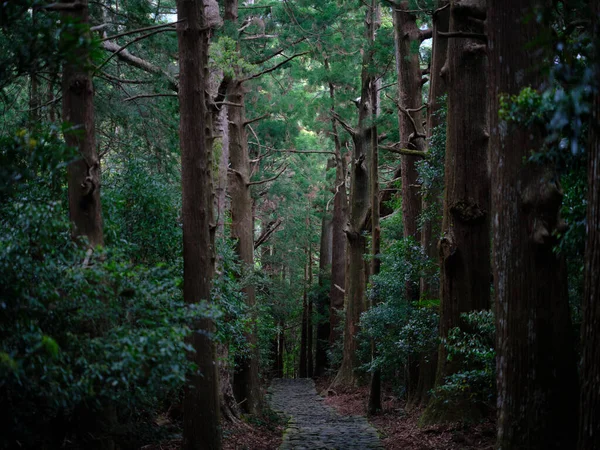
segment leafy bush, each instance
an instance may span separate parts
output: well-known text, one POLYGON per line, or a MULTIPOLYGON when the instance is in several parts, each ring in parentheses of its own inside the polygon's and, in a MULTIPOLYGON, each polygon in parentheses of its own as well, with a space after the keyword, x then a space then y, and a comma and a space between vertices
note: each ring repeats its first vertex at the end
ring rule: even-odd
POLYGON ((408 365, 409 359, 418 355, 431 353, 438 346, 437 333, 439 317, 435 310, 439 302, 433 301, 413 302, 407 298, 407 287, 416 288, 420 277, 430 271, 431 262, 427 260, 420 246, 411 238, 394 241, 380 256, 382 262, 381 271, 378 275, 372 277, 369 295, 372 301, 379 303, 361 315, 359 340, 360 344, 360 361, 369 361, 362 366, 362 370, 369 371, 379 368, 384 378, 399 381, 397 374, 408 365), (371 339, 375 344, 375 356, 371 359, 371 339))
POLYGON ((468 402, 470 407, 490 410, 495 407, 496 390, 495 369, 495 321, 492 311, 478 311, 461 314, 462 326, 451 329, 445 344, 449 360, 460 361, 460 370, 446 377, 443 384, 432 391, 434 398, 444 403, 457 404, 468 402))

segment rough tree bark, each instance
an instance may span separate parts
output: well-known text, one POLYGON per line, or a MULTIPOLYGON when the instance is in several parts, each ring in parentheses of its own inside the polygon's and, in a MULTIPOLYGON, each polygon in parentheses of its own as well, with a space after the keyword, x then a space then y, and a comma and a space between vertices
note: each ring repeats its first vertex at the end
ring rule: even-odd
POLYGON ((564 260, 552 249, 556 243, 553 233, 560 224, 559 212, 562 199, 561 189, 553 170, 527 161, 531 150, 540 151, 543 141, 541 131, 509 123, 498 115, 500 95, 515 95, 524 87, 540 88, 543 81, 540 70, 531 66, 543 58, 533 45, 540 33, 540 24, 531 19, 535 7, 543 5, 539 1, 507 0, 489 0, 487 12, 490 102, 490 130, 493 248, 497 346, 498 422, 498 448, 556 449, 571 448, 576 441, 578 384, 568 301, 564 260))
MULTIPOLYGON (((366 270, 364 258, 366 251, 366 240, 363 232, 366 228, 370 208, 368 159, 371 152, 370 147, 373 142, 371 138, 372 128, 372 86, 375 82, 375 78, 369 68, 372 63, 373 53, 372 49, 364 52, 362 65, 361 82, 361 96, 359 106, 359 115, 357 128, 353 129, 344 122, 339 120, 352 137, 354 148, 351 172, 351 183, 349 220, 344 230, 348 244, 348 268, 346 290, 347 297, 345 317, 343 355, 342 364, 334 380, 333 385, 353 385, 357 381, 354 371, 358 363, 356 356, 357 345, 356 336, 359 330, 359 323, 360 315, 366 308, 365 292, 366 288, 366 270)), ((373 43, 377 23, 375 12, 375 2, 367 7, 365 25, 367 38, 373 43)))
MULTIPOLYGON (((438 34, 448 32, 450 12, 448 5, 449 0, 438 0, 436 4, 437 9, 432 18, 432 57, 431 61, 427 116, 427 140, 430 144, 434 129, 443 123, 439 115, 440 109, 444 106, 441 102, 441 98, 447 91, 445 77, 441 74, 446 63, 447 55, 448 39, 438 34)), ((433 261, 437 261, 440 257, 437 249, 441 224, 438 220, 431 219, 424 222, 421 229, 421 245, 427 257, 433 261)), ((432 208, 442 211, 441 193, 434 188, 423 194, 422 207, 423 211, 432 208)), ((426 299, 439 298, 439 285, 426 277, 422 277, 420 284, 421 297, 426 299)))
MULTIPOLYGON (((440 255, 440 337, 442 341, 438 350, 439 355, 436 384, 441 385, 445 377, 457 369, 447 359, 447 352, 444 342, 451 328, 460 326, 460 313, 490 308, 490 194, 488 168, 488 141, 486 72, 487 68, 486 45, 484 40, 473 38, 449 38, 445 76, 448 87, 448 102, 444 202, 442 233, 439 247, 440 255)), ((483 34, 483 25, 486 13, 484 0, 451 0, 449 32, 483 34)), ((446 409, 437 403, 438 413, 445 415, 438 409, 446 409)), ((443 405, 454 409, 456 405, 443 405)))
MULTIPOLYGON (((242 80, 235 79, 229 81, 227 88, 227 102, 240 106, 228 108, 229 118, 229 150, 231 174, 229 181, 231 198, 232 236, 237 241, 236 249, 241 261, 250 269, 254 267, 254 251, 252 201, 249 182, 250 174, 250 165, 248 153, 248 142, 245 128, 246 124, 245 109, 244 105, 246 92, 242 80)), ((237 370, 234 376, 234 392, 244 411, 253 414, 258 414, 262 408, 262 397, 260 391, 258 371, 258 348, 256 340, 255 322, 253 321, 252 330, 247 337, 248 342, 251 347, 251 356, 237 360, 237 370)), ((225 12, 224 19, 231 24, 237 25, 238 19, 238 0, 227 0, 225 4, 225 12)), ((249 285, 244 288, 247 305, 252 309, 256 303, 254 286, 249 285)))
MULTIPOLYGON (((179 46, 180 82, 179 96, 180 116, 180 138, 182 166, 182 196, 184 279, 184 300, 188 303, 196 303, 202 300, 210 301, 211 282, 214 270, 214 235, 210 232, 213 225, 212 170, 211 149, 207 136, 211 131, 206 128, 207 118, 206 95, 209 29, 206 25, 203 2, 199 0, 177 0, 178 21, 177 32, 179 46)), ((198 367, 200 373, 191 376, 185 389, 184 410, 183 448, 187 450, 221 449, 219 393, 215 346, 210 334, 214 331, 214 323, 209 319, 202 319, 193 325, 195 330, 190 339, 195 352, 189 356, 198 367)))
MULTIPOLYGON (((590 124, 588 173, 587 238, 585 261, 585 288, 583 306, 582 342, 583 346, 581 369, 581 376, 582 380, 580 401, 579 450, 590 450, 600 448, 600 333, 597 328, 600 321, 600 255, 600 92, 596 90, 593 101, 592 116, 590 124)), ((594 41, 596 45, 593 64, 595 65, 596 81, 600 76, 600 45, 598 39, 600 35, 600 4, 599 0, 593 0, 592 4, 593 30, 594 41)))
MULTIPOLYGON (((419 62, 419 54, 414 48, 415 43, 421 43, 423 39, 423 32, 417 27, 416 18, 407 1, 402 1, 393 10, 397 77, 398 81, 398 117, 401 147, 425 152, 426 146, 421 108, 422 104, 422 75, 419 62)), ((421 212, 421 199, 419 192, 418 174, 415 164, 419 157, 402 155, 401 164, 402 196, 402 210, 404 230, 404 236, 413 238, 420 242, 420 232, 418 228, 418 219, 421 212)), ((410 296, 414 299, 419 299, 418 289, 411 289, 410 296)))
MULTIPOLYGON (((90 67, 90 58, 86 47, 75 49, 73 57, 68 59, 63 65, 62 86, 63 95, 62 112, 62 119, 72 125, 74 131, 65 133, 65 140, 68 145, 77 149, 81 157, 68 165, 68 187, 70 220, 73 226, 72 233, 74 238, 82 236, 87 238, 90 248, 103 245, 103 234, 100 192, 100 161, 96 150, 94 105, 93 103, 94 91, 90 67)), ((81 7, 61 14, 69 19, 84 24, 89 24, 88 2, 85 0, 81 2, 81 7)))
MULTIPOLYGON (((373 124, 371 135, 370 181, 371 211, 371 256, 370 277, 379 274, 381 266, 380 253, 381 242, 380 209, 379 171, 378 138, 377 126, 373 124)), ((377 367, 371 374, 368 404, 368 414, 374 414, 382 409, 381 398, 381 371, 377 367)), ((376 122, 379 111, 379 92, 380 82, 374 82, 371 86, 372 110, 372 119, 376 122)), ((378 24, 381 21, 379 7, 375 13, 378 24)), ((371 345, 372 357, 375 357, 375 344, 372 340, 371 345)), ((376 297, 372 299, 371 307, 375 306, 379 301, 376 297)))
MULTIPOLYGON (((334 117, 335 111, 335 86, 330 82, 329 89, 331 102, 332 126, 335 148, 335 157, 336 171, 333 216, 332 252, 330 298, 330 327, 329 344, 333 345, 342 338, 339 328, 339 318, 344 306, 346 279, 346 237, 344 232, 348 211, 348 203, 346 187, 347 167, 345 156, 341 153, 341 143, 338 132, 337 123, 334 117)), ((325 59, 325 66, 328 71, 329 67, 325 59)))

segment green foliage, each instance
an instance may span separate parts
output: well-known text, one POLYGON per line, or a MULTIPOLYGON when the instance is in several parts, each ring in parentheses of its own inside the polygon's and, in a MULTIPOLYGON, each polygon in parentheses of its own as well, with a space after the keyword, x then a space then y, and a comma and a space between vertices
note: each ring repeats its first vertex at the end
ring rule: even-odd
POLYGON ((135 260, 149 264, 160 262, 174 262, 181 257, 182 235, 180 213, 181 191, 164 175, 152 172, 148 164, 142 158, 131 158, 126 161, 117 173, 108 174, 102 196, 106 211, 105 234, 108 245, 128 245, 135 260))
POLYGON ((433 236, 439 236, 441 232, 440 228, 442 208, 440 206, 443 198, 444 182, 444 173, 446 137, 447 96, 445 95, 437 100, 442 105, 435 113, 440 121, 440 125, 436 126, 433 131, 428 143, 428 151, 429 157, 416 162, 417 170, 419 174, 419 181, 421 184, 421 192, 427 204, 427 208, 423 209, 419 218, 419 226, 422 227, 427 223, 431 223, 437 227, 433 231, 433 236))
POLYGON ((79 407, 98 408, 107 401, 126 409, 149 408, 178 390, 193 367, 187 362, 186 353, 192 350, 185 341, 193 321, 200 317, 215 316, 216 312, 201 306, 187 306, 183 304, 180 286, 179 266, 134 267, 122 254, 110 250, 96 258, 93 268, 83 268, 81 262, 85 256, 81 247, 71 240, 66 212, 61 202, 40 201, 32 195, 26 202, 15 202, 2 208, 2 231, 0 235, 0 306, 3 310, 0 325, 2 363, 0 369, 0 397, 5 406, 3 420, 11 431, 2 435, 2 446, 12 446, 18 439, 23 445, 37 447, 54 421, 70 415, 79 407))
POLYGON ((492 311, 479 311, 461 314, 462 326, 451 329, 445 344, 449 361, 457 361, 460 365, 460 370, 446 377, 443 384, 432 391, 437 400, 448 404, 459 403, 466 401, 477 407, 492 409, 496 398, 495 361, 496 357, 495 346, 495 321, 492 311))
POLYGON ((423 254, 419 245, 411 238, 395 241, 383 251, 381 256, 382 264, 380 273, 372 277, 368 296, 379 303, 361 315, 359 341, 361 349, 361 361, 369 361, 361 369, 369 371, 379 368, 385 378, 398 382, 397 372, 408 365, 409 359, 421 354, 428 355, 434 351, 438 342, 437 333, 439 317, 436 311, 439 301, 412 302, 406 297, 408 287, 416 288, 420 277, 426 273, 430 264, 423 254), (370 343, 372 339, 376 345, 375 358, 370 358, 370 343))
POLYGON ((227 36, 222 36, 217 39, 210 42, 209 55, 212 65, 223 71, 224 76, 232 78, 236 78, 236 75, 241 75, 250 73, 255 70, 255 66, 242 59, 237 48, 237 41, 227 36))

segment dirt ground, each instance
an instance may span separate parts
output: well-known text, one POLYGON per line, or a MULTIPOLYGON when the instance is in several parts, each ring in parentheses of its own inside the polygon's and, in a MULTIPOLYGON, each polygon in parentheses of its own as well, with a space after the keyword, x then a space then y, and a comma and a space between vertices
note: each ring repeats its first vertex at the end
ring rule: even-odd
MULTIPOLYGON (((440 426, 418 427, 417 423, 422 411, 421 409, 414 409, 406 411, 404 402, 399 400, 388 391, 384 390, 383 401, 383 411, 375 416, 370 417, 370 421, 380 432, 383 444, 387 450, 490 450, 494 448, 495 428, 495 422, 491 420, 475 425, 468 426, 460 424, 452 424, 440 426)), ((343 390, 329 389, 330 379, 320 379, 316 381, 317 392, 326 397, 325 403, 330 405, 342 414, 351 415, 365 415, 368 399, 368 386, 343 390)))

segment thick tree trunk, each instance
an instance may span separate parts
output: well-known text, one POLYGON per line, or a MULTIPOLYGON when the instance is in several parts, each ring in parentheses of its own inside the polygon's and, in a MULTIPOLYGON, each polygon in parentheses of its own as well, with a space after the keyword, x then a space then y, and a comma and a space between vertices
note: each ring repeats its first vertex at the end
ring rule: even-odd
MULTIPOLYGON (((250 173, 250 165, 248 153, 248 144, 246 131, 245 102, 245 88, 240 80, 231 80, 228 85, 227 92, 227 101, 240 106, 228 109, 229 119, 229 150, 231 174, 229 181, 231 199, 232 237, 237 240, 236 249, 242 263, 251 271, 254 266, 254 248, 252 202, 249 183, 250 173)), ((262 398, 260 390, 258 371, 258 348, 256 338, 256 322, 253 316, 252 330, 247 337, 250 347, 251 357, 241 358, 237 361, 237 370, 234 376, 234 392, 244 411, 253 414, 258 414, 262 408, 262 398)), ((225 21, 237 27, 238 17, 238 0, 226 0, 225 5, 225 21)), ((245 286, 246 302, 252 311, 256 303, 254 286, 245 286)))
MULTIPOLYGON (((73 125, 73 132, 65 133, 65 140, 68 145, 78 149, 80 158, 70 163, 68 169, 69 214, 73 227, 72 234, 74 238, 82 236, 87 238, 90 247, 103 246, 103 234, 100 192, 100 162, 96 148, 94 103, 93 105, 94 89, 92 79, 89 69, 90 60, 89 55, 85 49, 77 49, 76 62, 73 60, 65 61, 63 68, 62 85, 63 96, 62 113, 62 119, 73 125)), ((88 1, 82 1, 82 7, 62 14, 68 19, 83 24, 89 24, 88 1)))
POLYGON ((541 6, 541 2, 516 0, 489 0, 487 16, 490 100, 490 133, 494 272, 497 342, 498 420, 498 448, 556 449, 573 448, 577 434, 577 376, 567 292, 565 266, 560 255, 553 250, 557 240, 552 235, 558 224, 562 193, 552 169, 526 161, 532 150, 541 151, 543 139, 540 132, 507 122, 498 116, 500 95, 515 95, 524 87, 539 88, 542 82, 540 71, 531 66, 542 58, 532 45, 540 34, 540 25, 530 18, 535 7, 541 6))
MULTIPOLYGON (((600 448, 600 332, 597 327, 600 322, 600 256, 600 93, 596 91, 593 102, 589 141, 587 227, 587 242, 585 259, 585 288, 583 306, 582 342, 583 346, 581 369, 581 376, 582 380, 580 401, 579 450, 590 450, 600 448)), ((595 62, 596 81, 600 76, 600 45, 598 40, 600 35, 600 4, 599 0, 593 0, 592 5, 592 12, 595 42, 595 62)))
MULTIPOLYGON (((229 181, 231 200, 232 236, 236 241, 236 251, 241 261, 249 271, 254 268, 254 252, 252 202, 249 183, 249 160, 245 127, 245 108, 241 107, 229 108, 229 148, 231 175, 229 181)), ((242 410, 252 414, 257 414, 261 409, 261 398, 258 374, 258 349, 256 342, 255 322, 253 318, 252 331, 248 334, 247 339, 251 349, 251 356, 238 359, 237 364, 237 370, 234 376, 234 390, 238 402, 242 402, 242 410)), ((244 89, 240 82, 233 80, 228 88, 227 101, 240 105, 244 105, 244 89)), ((256 302, 254 285, 244 287, 247 305, 252 309, 256 302)))
MULTIPOLYGON (((371 253, 370 276, 379 274, 381 266, 380 254, 381 242, 380 211, 379 168, 378 137, 377 126, 373 124, 371 135, 370 179, 371 213, 371 253)), ((381 398, 381 372, 378 367, 371 374, 369 395, 367 411, 371 415, 376 413, 382 409, 381 398)), ((371 84, 372 114, 373 121, 376 122, 379 112, 379 97, 380 79, 371 84)), ((374 13, 375 19, 378 25, 381 23, 379 7, 374 13)), ((375 342, 371 340, 371 355, 373 359, 376 355, 375 342)), ((370 307, 376 306, 379 301, 375 296, 372 300, 370 307)))
MULTIPOLYGON (((423 119, 420 109, 422 105, 422 78, 418 52, 414 47, 422 42, 421 33, 416 22, 416 16, 412 13, 408 2, 402 1, 393 11, 398 87, 398 101, 401 108, 398 112, 398 117, 401 147, 421 151, 426 150, 425 134, 422 123, 423 119)), ((418 228, 418 219, 421 212, 421 198, 419 194, 418 174, 415 164, 419 157, 403 155, 401 163, 402 197, 402 208, 404 231, 405 237, 412 237, 420 242, 420 232, 418 228)), ((411 289, 410 296, 414 299, 419 299, 418 289, 411 289)))
MULTIPOLYGON (((177 0, 178 21, 177 32, 179 47, 180 74, 179 78, 180 136, 182 167, 182 195, 184 278, 184 298, 187 303, 196 303, 202 300, 211 301, 211 282, 214 270, 214 242, 211 233, 213 214, 211 149, 207 139, 207 112, 205 96, 208 58, 208 32, 204 15, 204 6, 202 0, 177 0)), ((187 450, 221 449, 219 390, 215 346, 210 336, 214 331, 214 325, 211 319, 201 319, 195 325, 190 340, 195 352, 189 355, 198 367, 199 373, 191 376, 185 389, 184 412, 183 448, 187 450)))
MULTIPOLYGON (((361 313, 366 310, 366 265, 363 257, 366 252, 366 239, 363 233, 366 227, 370 208, 368 159, 371 154, 370 147, 373 141, 371 137, 372 129, 372 87, 375 82, 375 77, 369 69, 373 56, 372 51, 364 51, 361 79, 361 97, 359 107, 358 129, 352 130, 345 126, 352 136, 354 147, 354 154, 351 171, 350 211, 349 218, 345 231, 348 242, 348 268, 346 288, 347 297, 345 318, 343 354, 342 364, 334 380, 333 385, 353 385, 357 381, 354 371, 358 363, 356 355, 357 347, 356 336, 359 330, 359 321, 361 313)), ((373 3, 367 10, 365 24, 367 38, 372 42, 375 35, 377 24, 376 8, 373 3)))
MULTIPOLYGON (((445 172, 444 209, 440 247, 440 339, 437 379, 437 385, 442 384, 444 378, 455 370, 447 359, 446 347, 443 342, 451 329, 460 325, 460 314, 468 311, 488 309, 490 304, 490 194, 488 170, 488 153, 487 94, 486 77, 487 63, 485 42, 472 38, 453 38, 448 44, 448 56, 446 76, 448 87, 448 109, 445 172)), ((450 32, 483 33, 483 22, 485 18, 485 0, 469 1, 470 11, 466 11, 462 1, 451 0, 450 32)))
POLYGON ((318 282, 320 288, 318 302, 316 306, 319 319, 317 326, 316 337, 315 363, 313 376, 318 377, 323 375, 328 366, 327 352, 330 333, 329 311, 328 307, 330 303, 329 297, 324 294, 323 287, 330 278, 331 273, 332 251, 333 223, 331 218, 327 212, 324 212, 322 220, 319 259, 319 273, 318 282))
MULTIPOLYGON (((333 345, 342 338, 339 328, 339 319, 344 307, 346 280, 346 249, 347 243, 344 231, 348 212, 348 202, 346 189, 347 167, 345 156, 341 155, 341 145, 336 120, 332 117, 332 129, 334 138, 336 171, 333 216, 332 252, 330 298, 330 312, 329 321, 330 327, 329 344, 333 345)), ((330 98, 332 103, 331 112, 335 113, 335 89, 333 84, 329 83, 330 98)), ((325 65, 328 70, 327 59, 325 65)))
MULTIPOLYGON (((448 32, 450 12, 448 7, 439 9, 448 4, 448 0, 438 0, 436 4, 438 11, 433 15, 432 36, 432 54, 430 74, 427 116, 427 135, 428 145, 431 145, 431 141, 434 131, 443 121, 439 114, 440 109, 444 106, 441 102, 441 98, 447 91, 445 78, 441 73, 446 63, 447 55, 448 39, 438 34, 438 32, 448 32)), ((439 220, 433 218, 424 222, 421 229, 421 245, 427 257, 434 262, 439 260, 438 246, 441 224, 439 220)), ((437 211, 442 211, 441 192, 434 185, 423 193, 422 210, 433 208, 437 211)), ((439 285, 427 277, 422 277, 420 283, 420 294, 423 299, 439 298, 439 285)))

